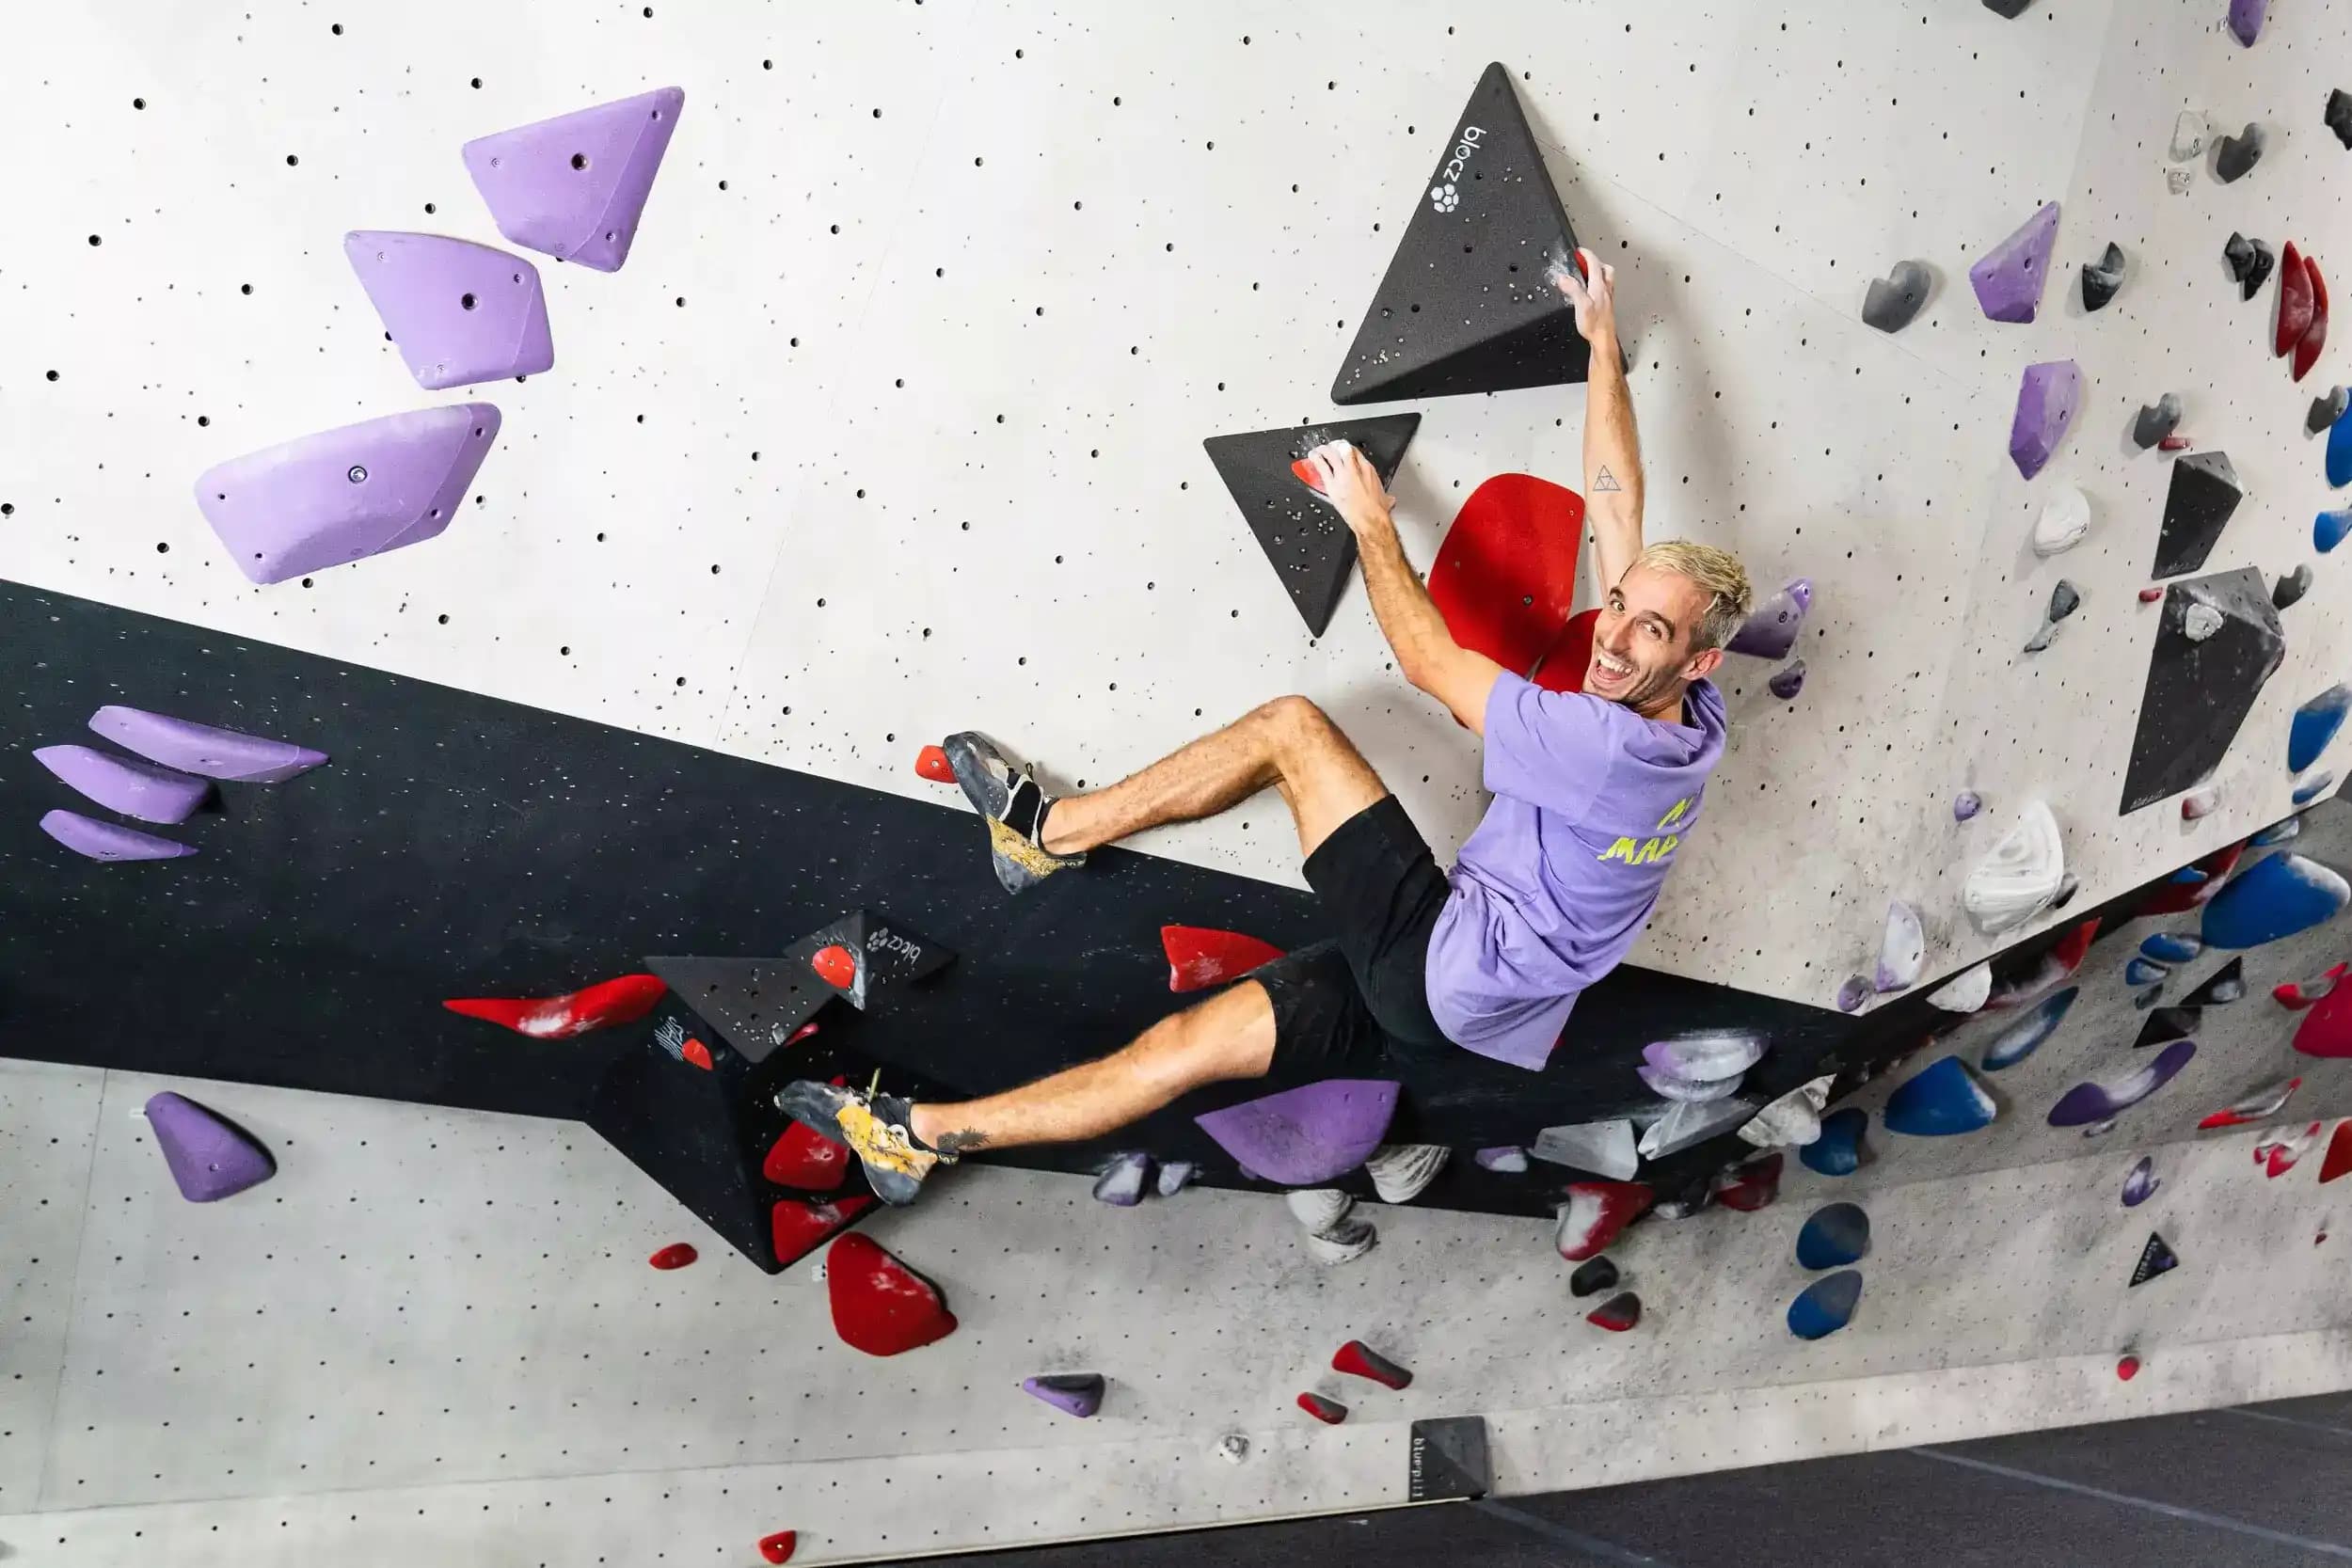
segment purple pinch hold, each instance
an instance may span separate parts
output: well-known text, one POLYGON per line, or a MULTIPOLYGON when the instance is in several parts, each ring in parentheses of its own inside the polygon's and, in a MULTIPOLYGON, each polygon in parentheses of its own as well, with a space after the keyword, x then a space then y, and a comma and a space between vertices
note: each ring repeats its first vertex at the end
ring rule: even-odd
POLYGON ((106 862, 158 861, 185 857, 199 853, 195 847, 64 810, 54 810, 41 816, 40 825, 52 838, 87 858, 106 862))
POLYGON ((60 780, 94 802, 119 814, 155 823, 175 824, 185 821, 201 804, 213 787, 206 780, 149 762, 130 759, 81 745, 56 745, 37 749, 32 755, 60 780))
POLYGON ((95 711, 87 724, 92 731, 150 760, 189 773, 230 782, 274 784, 284 782, 329 761, 326 753, 300 746, 192 722, 133 707, 109 705, 95 711))

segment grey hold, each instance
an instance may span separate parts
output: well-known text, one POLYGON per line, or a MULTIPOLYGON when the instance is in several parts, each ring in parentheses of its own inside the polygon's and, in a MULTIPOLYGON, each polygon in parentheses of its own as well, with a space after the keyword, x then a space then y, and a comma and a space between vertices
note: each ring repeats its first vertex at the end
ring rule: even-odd
POLYGON ((2154 404, 2141 406, 2136 419, 2133 431, 2134 443, 2143 451, 2154 448, 2176 429, 2184 414, 2184 406, 2179 393, 2168 392, 2154 404))
POLYGON ((2004 18, 2013 20, 2031 5, 2032 0, 1983 0, 1984 7, 2004 18))
POLYGON ((2201 641, 2209 638, 2221 628, 2224 618, 2221 611, 2214 606, 2201 602, 2195 602, 2186 606, 2184 615, 2184 633, 2189 641, 2201 641))
POLYGON ((2263 155, 2266 143, 2266 135, 2257 122, 2249 122, 2238 135, 2220 137, 2216 153, 2215 171, 2217 178, 2223 183, 2233 182, 2252 170, 2263 155))
POLYGON ((2264 242, 2248 238, 2241 233, 2233 232, 2225 244, 2224 256, 2233 277, 2241 284, 2243 299, 2251 301, 2268 278, 2275 264, 2275 256, 2264 242))
POLYGON ((2205 116, 2199 110, 2184 109, 2177 115, 2169 151, 2171 162, 2186 163, 2200 156, 2204 150, 2209 127, 2205 116))
POLYGON ((2313 578, 2312 567, 2306 562, 2297 566, 2293 573, 2282 576, 2277 580, 2272 592, 2272 602, 2275 609, 2283 610, 2299 601, 2308 592, 2313 578))
POLYGON ((1898 262, 1884 277, 1871 280, 1861 313, 1866 324, 1882 332, 1896 333, 1911 323, 1923 307, 1932 286, 1932 275, 1921 261, 1908 260, 1898 262))
POLYGON ((2047 615, 2048 620, 2054 624, 2064 620, 2074 612, 2081 603, 2081 593, 2071 581, 2061 578, 2054 588, 2047 615))
POLYGON ((2307 414, 2306 434, 2317 435, 2328 430, 2344 416, 2348 404, 2352 404, 2352 394, 2344 386, 2336 386, 2325 396, 2314 399, 2307 414))
POLYGON ((1785 701, 1793 700, 1802 689, 1806 673, 1805 660, 1799 658, 1775 673, 1767 680, 1768 689, 1773 696, 1785 701))
POLYGON ((2126 271, 2126 258, 2120 245, 2111 242, 2106 246, 2100 261, 2096 264, 2085 263, 2081 269, 2081 288, 2084 307, 2087 312, 2096 312, 2109 303, 2122 285, 2126 271))
POLYGON ((2325 123, 2348 150, 2352 150, 2352 96, 2339 88, 2331 89, 2325 111, 2325 123))

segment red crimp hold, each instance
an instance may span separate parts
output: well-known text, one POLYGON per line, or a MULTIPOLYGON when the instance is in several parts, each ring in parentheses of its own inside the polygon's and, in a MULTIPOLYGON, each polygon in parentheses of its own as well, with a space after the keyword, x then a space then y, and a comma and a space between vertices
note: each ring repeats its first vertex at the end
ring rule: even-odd
POLYGON ((848 1227, 878 1201, 873 1196, 861 1195, 825 1202, 811 1202, 797 1198, 785 1198, 776 1203, 771 1212, 771 1244, 780 1267, 789 1267, 848 1227))
POLYGON ((826 1278, 834 1324, 840 1338, 853 1348, 878 1357, 897 1355, 942 1339, 959 1326, 938 1289, 865 1235, 850 1233, 835 1239, 826 1254, 826 1278))
POLYGON ((1223 984, 1283 955, 1282 950, 1253 937, 1218 929, 1172 925, 1161 927, 1164 950, 1169 964, 1169 990, 1184 993, 1223 984))
POLYGON ((2116 1373, 2120 1380, 2127 1382, 2136 1377, 2141 1369, 2142 1363, 2138 1355, 2126 1354, 2120 1358, 2116 1367, 2116 1373))
POLYGON ((706 1071, 714 1070, 714 1062, 707 1048, 696 1038, 689 1037, 684 1042, 680 1050, 680 1055, 683 1060, 706 1071))
POLYGON ((1319 1421, 1331 1425, 1341 1424, 1348 1418, 1348 1408, 1339 1402, 1311 1392, 1302 1392, 1295 1397, 1299 1408, 1319 1421))
POLYGON ((669 1271, 690 1266, 698 1259, 698 1252, 691 1243, 676 1243, 661 1247, 648 1258, 649 1265, 657 1270, 669 1271))
POLYGON ((784 1530, 761 1538, 757 1544, 757 1548, 766 1562, 779 1565, 787 1563, 793 1556, 797 1544, 797 1531, 784 1530))
POLYGON ((1370 1349, 1361 1340, 1350 1339, 1332 1357, 1331 1365, 1334 1370, 1377 1382, 1391 1388, 1402 1390, 1412 1383, 1412 1372, 1370 1349))
POLYGON ((1587 1314, 1587 1322, 1605 1330, 1615 1333, 1627 1332, 1637 1325, 1641 1318, 1642 1305, 1637 1293, 1627 1291, 1615 1295, 1587 1314))
POLYGON ((817 951, 811 958, 812 968, 821 980, 837 990, 849 990, 854 985, 857 970, 855 956, 849 948, 838 943, 832 943, 817 951))
POLYGON ((2166 595, 2166 590, 2161 587, 2150 587, 2139 590, 2137 597, 2141 603, 2153 603, 2161 601, 2166 595))
POLYGON ((937 745, 927 745, 921 749, 914 768, 918 776, 934 783, 952 784, 957 782, 951 766, 943 748, 937 745))
POLYGON ((2185 435, 2175 433, 2161 437, 2158 444, 2160 451, 2174 452, 2187 450, 2194 446, 2193 438, 2185 435))
POLYGON ((1324 490, 1319 470, 1311 459, 1303 457, 1293 460, 1291 466, 1294 475, 1303 483, 1319 494, 1324 490))
POLYGON ((447 1010, 499 1024, 533 1038, 569 1038, 601 1028, 635 1022, 649 1012, 667 990, 665 983, 653 974, 635 974, 602 982, 564 995, 537 999, 476 998, 445 1000, 443 1006, 447 1010))
POLYGON ((1714 1185, 1714 1198, 1724 1207, 1745 1212, 1753 1212, 1770 1205, 1776 1197, 1785 1161, 1781 1152, 1774 1151, 1753 1159, 1717 1176, 1714 1185))
POLYGON ((1557 1212, 1556 1247, 1564 1260, 1581 1262, 1603 1252, 1654 1200, 1654 1192, 1647 1184, 1635 1182, 1586 1181, 1568 1183, 1557 1212))

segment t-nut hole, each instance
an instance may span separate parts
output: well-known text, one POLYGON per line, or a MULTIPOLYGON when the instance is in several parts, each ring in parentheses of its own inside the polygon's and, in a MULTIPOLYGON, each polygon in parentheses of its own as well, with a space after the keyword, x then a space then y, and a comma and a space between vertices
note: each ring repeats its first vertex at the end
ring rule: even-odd
POLYGON ((460 303, 462 309, 469 311, 476 308, 476 296, 469 292, 461 295, 460 303))
POLYGON ((363 466, 354 465, 347 471, 347 479, 350 483, 357 483, 365 482, 369 474, 363 466))
POLYGON ((585 154, 576 152, 571 156, 570 166, 576 170, 585 170, 589 166, 589 160, 585 154))

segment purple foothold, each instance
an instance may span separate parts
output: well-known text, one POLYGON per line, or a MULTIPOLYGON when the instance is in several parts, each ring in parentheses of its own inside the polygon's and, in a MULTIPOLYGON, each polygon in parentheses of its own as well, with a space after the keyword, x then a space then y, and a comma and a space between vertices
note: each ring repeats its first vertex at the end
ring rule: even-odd
POLYGON ((1021 1386, 1024 1391, 1071 1416, 1082 1418, 1093 1417, 1099 1411, 1105 1386, 1105 1380, 1101 1374, 1086 1373, 1030 1377, 1024 1380, 1021 1386))
POLYGON ((1963 790, 1954 797, 1952 811, 1956 821, 1964 822, 1979 815, 1982 808, 1982 800, 1977 792, 1963 790))
POLYGON ((503 236, 516 245, 608 273, 617 271, 628 258, 649 192, 678 119, 685 95, 680 87, 667 87, 478 138, 463 145, 462 159, 503 236))
POLYGON ((185 821, 201 804, 212 787, 205 780, 148 762, 132 760, 81 745, 58 745, 37 749, 33 754, 52 773, 89 800, 116 813, 151 822, 174 824, 185 821))
POLYGON ((294 744, 200 724, 131 707, 112 705, 99 708, 88 721, 88 728, 146 758, 186 772, 230 782, 271 784, 285 782, 329 760, 326 753, 294 744))
POLYGON ((1811 603, 1812 586, 1808 578, 1795 578, 1750 615, 1726 646, 1729 651, 1774 660, 1785 657, 1794 645, 1811 603))
POLYGON ((1775 673, 1768 679, 1767 686, 1772 695, 1784 701, 1793 700, 1803 689, 1807 668, 1804 659, 1798 658, 1775 673))
POLYGON ((533 263, 493 247, 439 235, 411 232, 354 230, 344 235, 345 253, 391 340, 421 387, 437 389, 546 372, 555 361, 541 279, 533 263))
POLYGON ((1091 1192, 1096 1200, 1118 1207, 1136 1207, 1140 1201, 1152 1171, 1152 1161, 1148 1154, 1141 1152, 1128 1152, 1115 1156, 1110 1164, 1103 1169, 1091 1192))
POLYGON ((2025 371, 2011 429, 2009 451, 2022 476, 2030 480, 2042 470, 2070 428, 2080 404, 2081 371, 2073 359, 2032 364, 2025 371))
POLYGON ((1268 1180, 1289 1187, 1323 1184, 1361 1164, 1381 1143, 1394 1111, 1400 1086, 1393 1081, 1332 1079, 1308 1085, 1198 1116, 1195 1122, 1235 1159, 1268 1180))
POLYGON ((1159 1165, 1156 1173, 1155 1189, 1159 1196, 1166 1198, 1176 1196, 1191 1183, 1197 1173, 1197 1166, 1191 1162, 1172 1162, 1159 1165))
POLYGON ((144 1105, 147 1120, 182 1196, 192 1202, 209 1202, 228 1197, 266 1180, 276 1172, 273 1158, 258 1143, 205 1107, 169 1091, 153 1096, 144 1105))
POLYGON ((2019 324, 2035 321, 2059 222, 2059 205, 2054 201, 2042 207, 2018 230, 1970 267, 1969 277, 1984 312, 1992 321, 2019 324))
POLYGON ((1851 975, 1842 983, 1836 999, 1839 1010, 1850 1013, 1857 1011, 1873 992, 1873 987, 1870 981, 1860 975, 1851 975))
POLYGON ((1475 1164, 1486 1170, 1507 1174, 1522 1174, 1530 1169, 1528 1149, 1519 1146, 1494 1146, 1476 1149, 1473 1156, 1475 1164))
POLYGON ((2125 1110, 2148 1098, 2177 1073, 2196 1054, 2195 1041, 2182 1038, 2166 1047, 2150 1065, 2111 1084, 2087 1082, 2074 1085, 2054 1106, 2046 1118, 2053 1127, 2087 1126, 2110 1121, 2125 1110))
POLYGON ((199 852, 192 847, 63 810, 53 810, 42 816, 39 826, 57 842, 90 859, 107 862, 155 861, 181 858, 199 852))
POLYGON ((416 410, 315 434, 225 462, 201 475, 195 485, 199 506, 244 576, 264 585, 435 538, 450 524, 499 431, 501 416, 493 404, 475 403, 416 410))
POLYGON ((2250 47, 2255 43, 2265 22, 2269 0, 2229 0, 2228 28, 2242 45, 2250 47))

